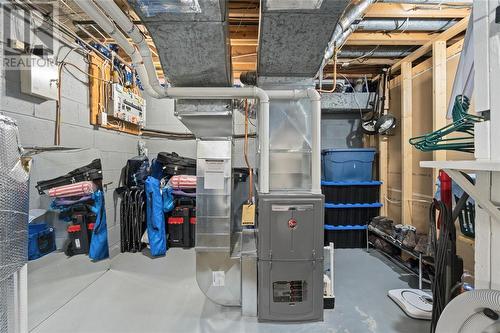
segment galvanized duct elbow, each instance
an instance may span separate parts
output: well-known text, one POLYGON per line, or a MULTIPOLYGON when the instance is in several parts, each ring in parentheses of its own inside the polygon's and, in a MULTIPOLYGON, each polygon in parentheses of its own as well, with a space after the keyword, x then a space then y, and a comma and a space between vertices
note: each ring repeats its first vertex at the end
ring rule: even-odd
POLYGON ((331 38, 324 56, 324 64, 333 56, 335 48, 339 45, 339 39, 343 36, 344 39, 346 39, 348 35, 343 35, 353 23, 361 17, 367 10, 372 3, 374 3, 374 0, 353 0, 349 5, 346 10, 343 16, 339 20, 333 34, 331 38))
POLYGON ((375 49, 372 47, 345 47, 341 50, 339 52, 338 58, 355 58, 362 57, 385 58, 401 58, 406 56, 410 54, 414 48, 412 47, 400 47, 382 46, 375 49))

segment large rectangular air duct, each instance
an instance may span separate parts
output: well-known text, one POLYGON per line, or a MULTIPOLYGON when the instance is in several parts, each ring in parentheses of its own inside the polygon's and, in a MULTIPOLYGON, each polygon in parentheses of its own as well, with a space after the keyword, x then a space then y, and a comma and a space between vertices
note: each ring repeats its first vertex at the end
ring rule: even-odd
POLYGON ((227 16, 227 0, 129 0, 151 35, 157 48, 163 70, 172 86, 183 87, 215 87, 232 86, 232 81, 230 55, 228 39, 227 16))
POLYGON ((321 64, 324 52, 339 18, 349 1, 343 0, 301 1, 271 0, 261 0, 261 21, 259 41, 258 76, 263 77, 302 77, 311 78, 315 76, 321 64), (311 3, 316 4, 311 7, 311 3))

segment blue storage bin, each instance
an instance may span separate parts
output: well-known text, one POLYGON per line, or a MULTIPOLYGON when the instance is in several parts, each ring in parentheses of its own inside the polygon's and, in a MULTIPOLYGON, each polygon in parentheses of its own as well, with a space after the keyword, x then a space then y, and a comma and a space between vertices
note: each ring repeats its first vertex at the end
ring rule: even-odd
POLYGON ((322 192, 325 196, 325 202, 332 203, 375 203, 379 201, 379 192, 382 182, 378 181, 350 181, 346 182, 330 181, 321 181, 322 192))
POLYGON ((337 226, 354 225, 362 225, 366 226, 373 218, 379 215, 381 203, 362 204, 339 204, 325 203, 325 225, 337 226))
POLYGON ((37 259, 47 254, 56 250, 55 237, 55 232, 53 228, 48 226, 46 223, 38 223, 34 224, 32 222, 29 226, 28 254, 28 259, 31 260, 37 259))
POLYGON ((323 174, 326 181, 372 181, 372 166, 376 150, 373 148, 354 148, 352 149, 326 149, 322 151, 323 159, 323 174))

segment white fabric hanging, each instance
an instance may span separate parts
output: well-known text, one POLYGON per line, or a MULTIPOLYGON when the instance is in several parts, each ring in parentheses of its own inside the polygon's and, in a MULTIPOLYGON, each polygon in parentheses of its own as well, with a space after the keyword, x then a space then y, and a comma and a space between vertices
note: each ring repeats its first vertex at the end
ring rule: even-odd
POLYGON ((447 116, 448 120, 452 118, 452 110, 454 105, 455 99, 457 95, 466 95, 470 100, 474 87, 474 65, 473 32, 473 18, 471 14, 464 40, 464 44, 462 50, 457 70, 455 78, 448 108, 447 116))

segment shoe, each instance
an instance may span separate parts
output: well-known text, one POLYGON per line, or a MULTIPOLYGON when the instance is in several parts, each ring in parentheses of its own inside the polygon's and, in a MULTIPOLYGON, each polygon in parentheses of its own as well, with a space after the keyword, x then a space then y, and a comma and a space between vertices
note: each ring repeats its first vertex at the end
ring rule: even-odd
POLYGON ((412 226, 405 226, 406 230, 402 240, 402 245, 406 247, 406 248, 413 249, 417 245, 416 240, 417 242, 416 235, 416 228, 412 226))

